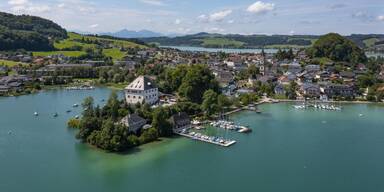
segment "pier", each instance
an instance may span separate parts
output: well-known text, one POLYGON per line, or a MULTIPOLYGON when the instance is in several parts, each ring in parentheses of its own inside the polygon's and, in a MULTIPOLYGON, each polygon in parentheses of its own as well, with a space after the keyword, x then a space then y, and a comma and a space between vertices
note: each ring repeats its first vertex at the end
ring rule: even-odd
POLYGON ((234 140, 230 140, 220 139, 216 137, 203 135, 198 133, 191 132, 175 131, 174 132, 175 134, 192 139, 208 143, 213 144, 224 147, 228 147, 236 143, 236 141, 234 140))

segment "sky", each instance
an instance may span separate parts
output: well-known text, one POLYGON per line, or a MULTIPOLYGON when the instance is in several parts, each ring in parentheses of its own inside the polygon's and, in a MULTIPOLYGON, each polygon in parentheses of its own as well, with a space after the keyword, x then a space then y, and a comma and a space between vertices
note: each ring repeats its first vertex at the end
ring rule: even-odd
POLYGON ((355 34, 384 33, 384 0, 268 0, 262 1, 250 0, 121 0, 0 0, 0 11, 17 14, 24 14, 40 16, 54 21, 70 31, 97 33, 104 32, 114 32, 122 29, 135 30, 145 29, 168 34, 189 34, 203 32, 230 34, 309 34, 319 35, 331 32, 336 32, 344 35, 355 34))

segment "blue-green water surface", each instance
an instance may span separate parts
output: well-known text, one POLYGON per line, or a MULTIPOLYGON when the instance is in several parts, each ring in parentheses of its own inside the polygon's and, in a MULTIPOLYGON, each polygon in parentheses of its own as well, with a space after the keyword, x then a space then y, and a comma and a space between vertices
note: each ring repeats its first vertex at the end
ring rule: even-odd
POLYGON ((102 105, 101 99, 106 99, 111 91, 103 87, 92 91, 69 91, 61 90, 44 92, 37 94, 18 97, 0 98, 0 192, 23 192, 27 191, 38 192, 52 191, 59 192, 78 191, 111 192, 130 191, 134 192, 149 191, 169 192, 178 191, 188 192, 205 191, 219 191, 223 192, 246 191, 275 192, 373 192, 384 191, 384 107, 378 105, 364 104, 344 105, 343 111, 336 112, 309 110, 305 111, 296 110, 286 103, 261 105, 262 113, 242 112, 230 117, 235 121, 244 125, 249 125, 254 131, 248 135, 230 132, 224 135, 237 141, 236 145, 226 148, 182 138, 168 139, 132 150, 123 155, 105 153, 78 142, 75 138, 75 132, 65 127, 67 120, 80 113, 80 108, 72 108, 73 103, 80 103, 86 96, 93 96, 98 103, 102 105), (40 112, 38 117, 32 116, 35 111, 40 112), (55 112, 60 113, 57 118, 52 117, 55 112), (65 113, 70 109, 72 113, 65 113))

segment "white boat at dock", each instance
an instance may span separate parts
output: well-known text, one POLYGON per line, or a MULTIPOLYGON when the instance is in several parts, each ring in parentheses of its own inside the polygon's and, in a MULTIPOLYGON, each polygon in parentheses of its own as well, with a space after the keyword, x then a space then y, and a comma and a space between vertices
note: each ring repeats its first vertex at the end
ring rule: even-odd
POLYGON ((203 133, 190 132, 187 130, 185 129, 181 131, 175 131, 174 133, 178 135, 182 136, 196 140, 205 142, 209 143, 214 144, 225 147, 228 147, 236 143, 236 141, 234 140, 230 140, 222 138, 223 137, 210 136, 202 134, 203 133))
POLYGON ((324 104, 304 104, 300 105, 294 105, 292 106, 296 109, 306 109, 311 108, 323 110, 336 111, 340 111, 343 109, 340 107, 338 107, 334 105, 324 104))
POLYGON ((86 85, 80 85, 82 86, 67 87, 66 90, 91 90, 95 89, 95 87, 86 85))
POLYGON ((243 133, 248 133, 253 131, 249 128, 245 126, 240 125, 236 125, 234 122, 222 120, 218 120, 220 121, 214 121, 210 123, 211 126, 224 129, 238 131, 236 132, 243 133))

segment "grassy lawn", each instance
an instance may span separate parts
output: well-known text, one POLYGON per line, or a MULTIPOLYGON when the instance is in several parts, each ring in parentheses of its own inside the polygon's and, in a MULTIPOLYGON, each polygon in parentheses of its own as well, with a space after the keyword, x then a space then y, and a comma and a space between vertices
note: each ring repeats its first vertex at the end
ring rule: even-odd
POLYGON ((95 50, 98 45, 91 43, 83 43, 79 41, 83 39, 85 40, 97 41, 106 43, 113 48, 108 49, 104 49, 103 52, 106 56, 110 56, 114 59, 121 59, 126 55, 118 49, 121 47, 130 48, 136 47, 145 48, 145 46, 134 43, 129 41, 121 40, 117 40, 98 37, 81 35, 79 34, 68 32, 68 38, 54 43, 54 47, 58 50, 60 50, 77 46, 81 47, 81 51, 62 51, 40 52, 34 52, 33 55, 36 56, 45 56, 61 54, 71 57, 77 57, 85 54, 85 50, 90 48, 95 50))
POLYGON ((121 83, 106 83, 108 84, 104 84, 108 87, 114 89, 121 90, 125 89, 125 86, 126 88, 128 84, 126 82, 125 84, 123 83, 119 84, 121 83))
MULTIPOLYGON (((68 33, 69 38, 63 41, 63 44, 60 46, 64 46, 65 44, 70 45, 70 42, 73 42, 80 43, 76 41, 79 40, 83 39, 81 38, 88 39, 94 41, 94 40, 101 41, 105 41, 111 43, 113 46, 130 48, 132 47, 136 47, 145 48, 145 46, 134 43, 129 41, 121 40, 110 39, 92 36, 84 36, 74 33, 70 33, 72 32, 68 33)), ((84 44, 87 46, 95 46, 97 45, 91 44, 84 44)), ((80 45, 81 47, 81 43, 77 45, 80 45)))
POLYGON ((25 65, 27 64, 19 62, 18 62, 6 60, 0 60, 0 65, 6 65, 4 66, 12 67, 20 64, 25 65))
POLYGON ((46 56, 62 54, 69 57, 77 57, 82 55, 86 53, 83 51, 50 51, 48 52, 33 52, 33 56, 46 56))
POLYGON ((104 49, 103 52, 106 56, 112 57, 113 59, 118 60, 122 59, 126 54, 118 49, 119 48, 114 48, 112 49, 104 49))
POLYGON ((332 60, 328 58, 324 57, 319 58, 319 57, 315 58, 314 57, 313 61, 318 62, 321 64, 319 65, 324 65, 328 63, 332 63, 332 60))
POLYGON ((246 43, 238 41, 225 38, 204 38, 203 41, 202 45, 205 47, 229 47, 227 46, 236 47, 240 47, 244 45, 246 43))
POLYGON ((366 47, 370 47, 374 46, 377 41, 379 41, 379 39, 375 38, 368 38, 370 39, 366 39, 362 42, 364 43, 366 47))
POLYGON ((281 45, 277 44, 275 45, 269 45, 265 46, 265 48, 270 49, 281 49, 292 48, 296 48, 298 49, 303 48, 307 48, 311 46, 307 46, 293 45, 285 44, 281 45))

